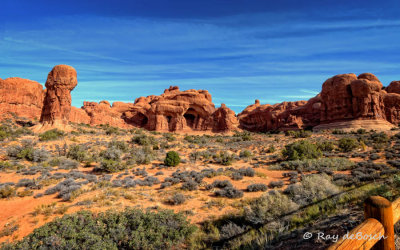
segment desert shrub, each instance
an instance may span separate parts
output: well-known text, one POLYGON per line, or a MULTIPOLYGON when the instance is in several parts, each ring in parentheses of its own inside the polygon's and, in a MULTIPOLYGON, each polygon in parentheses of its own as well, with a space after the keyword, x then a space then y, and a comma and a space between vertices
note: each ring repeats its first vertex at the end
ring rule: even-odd
POLYGON ((209 158, 213 155, 208 151, 207 150, 205 151, 198 151, 192 152, 190 153, 189 158, 191 161, 196 162, 198 160, 203 159, 201 160, 206 160, 211 159, 209 158))
POLYGON ((213 158, 215 162, 222 165, 227 166, 231 165, 234 159, 234 156, 231 154, 225 151, 222 151, 217 154, 213 155, 213 158))
POLYGON ((241 141, 251 141, 252 139, 251 133, 247 131, 242 131, 244 132, 234 132, 236 133, 232 136, 235 138, 240 140, 241 141))
POLYGON ((305 138, 310 137, 312 133, 310 132, 312 131, 300 130, 294 131, 292 130, 288 130, 290 131, 285 131, 285 135, 288 136, 290 136, 294 138, 305 138))
POLYGON ((164 189, 164 188, 172 186, 172 183, 170 182, 163 182, 162 184, 161 182, 160 189, 164 189))
POLYGON ((282 162, 278 165, 271 166, 272 170, 273 169, 295 170, 300 171, 312 171, 317 170, 317 171, 325 169, 334 170, 345 170, 349 169, 354 166, 353 162, 346 158, 322 158, 318 159, 308 159, 302 160, 288 161, 282 162))
POLYGON ((375 143, 381 144, 386 143, 390 140, 389 139, 388 135, 384 132, 376 133, 378 132, 374 132, 370 134, 370 139, 375 143))
POLYGON ((338 147, 339 147, 341 151, 346 152, 350 152, 357 148, 360 144, 359 143, 355 138, 346 137, 339 139, 338 147))
POLYGON ((232 183, 230 181, 226 180, 216 180, 212 183, 205 186, 206 190, 210 190, 214 188, 218 188, 233 187, 232 183))
POLYGON ((266 191, 268 189, 267 185, 266 185, 262 183, 254 183, 256 184, 251 184, 247 186, 247 191, 250 192, 266 191))
POLYGON ((266 153, 273 153, 277 150, 276 149, 274 145, 271 145, 271 146, 267 148, 266 153))
POLYGON ((3 171, 8 169, 12 169, 17 170, 23 168, 23 166, 15 163, 12 163, 8 161, 0 161, 0 171, 3 171))
POLYGON ((143 134, 135 136, 131 140, 131 142, 142 146, 153 146, 157 144, 157 140, 152 136, 148 136, 144 134, 143 134))
POLYGON ((9 185, 2 185, 4 186, 0 186, 0 198, 8 198, 12 197, 16 195, 16 189, 12 187, 9 185))
POLYGON ((16 185, 16 187, 26 187, 28 189, 41 189, 42 187, 42 185, 38 183, 39 182, 34 179, 28 179, 22 178, 24 179, 20 179, 16 185))
POLYGON ((248 158, 252 156, 252 152, 248 150, 242 150, 239 155, 241 158, 248 158))
POLYGON ((286 145, 282 152, 282 154, 286 160, 297 160, 310 159, 319 158, 323 155, 320 149, 318 149, 317 145, 313 144, 307 140, 301 140, 303 141, 299 141, 286 145))
POLYGON ((332 134, 336 135, 343 134, 347 134, 344 130, 336 129, 335 128, 332 132, 332 134))
POLYGON ((39 149, 34 149, 32 155, 32 160, 35 162, 41 162, 45 161, 50 157, 50 153, 46 150, 43 148, 39 149))
POLYGON ((80 145, 73 145, 69 147, 69 149, 67 153, 67 157, 77 161, 82 162, 87 158, 86 150, 80 145))
POLYGON ((268 187, 272 189, 275 188, 280 188, 284 186, 284 182, 281 180, 277 180, 279 181, 271 181, 268 186, 268 187))
POLYGON ((354 133, 359 134, 366 134, 367 132, 367 130, 365 129, 359 128, 361 129, 359 129, 354 133))
POLYGON ((204 177, 211 178, 217 175, 217 171, 216 171, 213 169, 204 169, 202 170, 201 171, 201 172, 204 177))
POLYGON ((148 164, 155 159, 155 153, 150 147, 146 146, 144 147, 132 149, 128 157, 127 158, 130 163, 135 164, 141 165, 142 164, 148 164))
POLYGON ((331 195, 338 193, 341 190, 334 184, 333 184, 329 176, 325 175, 320 175, 315 174, 311 175, 307 175, 303 177, 301 183, 289 185, 285 190, 284 193, 288 194, 292 199, 295 202, 300 205, 305 205, 325 198, 331 195))
POLYGON ((53 194, 58 193, 58 198, 62 198, 63 201, 69 201, 72 197, 72 193, 75 191, 79 190, 84 183, 82 182, 75 182, 73 178, 69 178, 48 189, 44 192, 45 195, 49 195, 53 194))
POLYGON ((126 165, 122 164, 121 162, 109 159, 103 159, 98 167, 95 168, 96 171, 102 171, 106 172, 111 173, 117 172, 126 169, 126 165))
POLYGON ((145 183, 141 183, 147 186, 151 186, 155 184, 159 184, 160 182, 160 181, 157 177, 151 176, 147 176, 149 177, 145 177, 143 181, 145 183))
POLYGON ((335 148, 335 146, 333 142, 329 141, 323 141, 321 142, 317 142, 317 144, 316 144, 318 148, 319 149, 324 152, 330 152, 334 150, 335 148))
POLYGON ((244 214, 245 219, 249 222, 253 224, 262 224, 270 220, 277 220, 280 216, 296 210, 297 210, 299 206, 291 200, 290 201, 289 197, 278 192, 271 192, 264 195, 250 202, 249 206, 245 207, 244 214))
POLYGON ((245 227, 242 227, 230 221, 230 222, 222 226, 220 230, 219 231, 220 235, 220 239, 228 239, 234 236, 239 235, 245 231, 245 227))
POLYGON ((370 160, 376 160, 380 158, 380 155, 376 153, 374 153, 370 155, 370 160))
POLYGON ((60 157, 58 160, 58 165, 60 169, 76 169, 79 165, 79 163, 77 161, 69 159, 64 157, 60 157))
POLYGON ((238 169, 238 171, 241 175, 249 177, 254 177, 255 175, 255 170, 253 168, 249 167, 247 168, 242 168, 238 169))
POLYGON ((21 148, 21 151, 17 154, 17 158, 20 159, 25 159, 29 161, 33 161, 33 155, 34 151, 35 151, 33 147, 24 147, 26 148, 21 148))
POLYGON ((114 140, 108 143, 108 148, 115 148, 123 152, 125 152, 129 149, 128 144, 123 141, 120 141, 114 140))
POLYGON ((171 133, 164 133, 163 136, 168 142, 171 142, 176 140, 176 137, 171 133))
POLYGON ((48 151, 43 148, 41 149, 36 149, 34 148, 34 144, 30 143, 23 143, 23 145, 12 146, 7 148, 7 155, 10 157, 20 159, 24 159, 29 161, 38 162, 46 161, 49 158, 50 154, 48 151))
POLYGON ((19 229, 19 225, 17 224, 15 220, 14 220, 10 222, 5 224, 3 228, 3 229, 0 230, 0 238, 7 236, 9 236, 13 234, 13 233, 19 229))
POLYGON ((197 182, 196 182, 192 180, 187 180, 189 181, 184 182, 181 187, 182 191, 183 190, 193 191, 198 189, 198 185, 197 182))
POLYGON ((24 127, 16 128, 10 125, 4 124, 0 126, 0 141, 4 141, 5 139, 10 138, 14 139, 22 135, 33 134, 33 132, 27 128, 24 127))
POLYGON ((186 200, 186 199, 185 195, 184 195, 180 193, 176 193, 174 194, 170 197, 168 198, 166 202, 172 205, 178 205, 183 204, 186 200))
POLYGON ((220 197, 235 198, 239 198, 243 197, 243 191, 237 189, 233 187, 225 187, 225 188, 217 190, 214 193, 215 196, 220 197))
POLYGON ((11 131, 10 131, 11 129, 7 126, 0 126, 0 141, 4 141, 7 138, 11 136, 11 131))
POLYGON ((64 136, 65 135, 63 131, 56 129, 51 129, 53 130, 49 130, 41 134, 39 134, 39 139, 40 141, 44 141, 55 140, 60 138, 64 136))
POLYGON ((107 149, 100 152, 100 156, 107 160, 118 161, 120 161, 122 153, 122 151, 114 147, 110 148, 107 148, 107 149))
POLYGON ((36 229, 29 235, 20 241, 9 245, 7 249, 177 249, 181 248, 195 231, 195 226, 190 225, 186 218, 181 214, 176 214, 169 210, 161 210, 156 213, 152 212, 144 212, 138 209, 127 209, 122 212, 111 211, 95 214, 89 211, 82 211, 74 214, 66 215, 42 226, 36 229))
POLYGON ((105 131, 106 135, 119 135, 120 133, 120 129, 116 127, 112 127, 108 126, 106 128, 105 126, 105 131))
POLYGON ((243 179, 243 175, 239 172, 233 172, 231 176, 232 180, 238 181, 236 180, 241 180, 243 179))
POLYGON ((206 144, 207 142, 207 140, 205 136, 193 135, 189 136, 189 135, 184 137, 184 140, 192 144, 197 144, 201 145, 202 144, 206 144))
POLYGON ((178 153, 175 151, 169 151, 166 155, 165 159, 164 160, 164 164, 167 166, 175 166, 179 165, 179 164, 181 160, 178 153))

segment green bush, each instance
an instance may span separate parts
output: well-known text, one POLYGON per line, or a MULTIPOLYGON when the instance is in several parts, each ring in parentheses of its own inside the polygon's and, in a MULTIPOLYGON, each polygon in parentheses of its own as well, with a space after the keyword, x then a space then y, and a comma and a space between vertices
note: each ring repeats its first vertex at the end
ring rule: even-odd
POLYGON ((288 198, 287 196, 282 194, 278 192, 273 192, 262 196, 250 202, 249 206, 245 208, 244 216, 246 220, 253 224, 262 224, 269 220, 278 219, 282 215, 298 209, 299 206, 288 198))
POLYGON ((168 166, 175 166, 179 165, 181 158, 180 160, 179 154, 175 151, 169 151, 166 155, 164 162, 165 165, 168 166))
POLYGON ((214 161, 222 165, 227 166, 231 165, 234 159, 234 155, 229 153, 225 151, 223 151, 219 153, 214 155, 213 156, 214 161))
POLYGON ((24 127, 20 128, 14 128, 13 126, 4 124, 0 126, 0 141, 4 141, 7 138, 15 138, 21 136, 21 135, 32 134, 32 131, 27 128, 24 127))
POLYGON ((63 137, 66 134, 62 131, 57 129, 51 129, 53 130, 49 130, 41 134, 39 134, 39 139, 40 141, 44 141, 55 140, 63 137))
POLYGON ((335 146, 333 142, 329 141, 321 141, 323 142, 319 142, 318 141, 317 146, 321 151, 326 152, 330 152, 334 150, 335 148, 335 146))
POLYGON ((82 146, 78 145, 71 145, 69 149, 67 155, 67 157, 78 161, 81 162, 83 162, 87 157, 86 152, 83 148, 82 146))
POLYGON ((346 170, 350 169, 354 166, 353 162, 346 158, 321 158, 319 159, 312 159, 298 160, 281 162, 279 165, 275 165, 271 166, 271 169, 292 170, 304 172, 314 171, 333 170, 346 170))
POLYGON ((339 147, 341 151, 346 152, 350 152, 359 147, 360 144, 359 143, 355 138, 344 137, 339 140, 338 147, 339 147))
POLYGON ((6 131, 2 130, 0 130, 0 141, 2 141, 6 139, 8 136, 9 138, 9 135, 6 131))
POLYGON ((389 138, 387 134, 383 132, 378 133, 376 132, 375 132, 370 135, 371 140, 375 143, 381 144, 386 143, 389 141, 389 138))
POLYGON ((250 132, 244 131, 242 132, 234 132, 236 133, 232 136, 236 138, 236 141, 251 141, 253 139, 250 132))
POLYGON ((10 157, 20 159, 24 159, 29 161, 40 162, 46 161, 49 158, 50 154, 48 151, 43 148, 41 149, 36 149, 34 148, 34 144, 26 143, 22 143, 24 144, 20 146, 18 145, 7 148, 7 155, 10 157))
POLYGON ((148 136, 144 134, 140 134, 142 135, 138 135, 132 138, 131 141, 133 143, 144 146, 153 146, 157 145, 157 140, 152 136, 148 136))
POLYGON ((286 131, 285 134, 287 136, 292 136, 294 138, 305 138, 310 137, 312 133, 310 132, 312 131, 300 130, 294 131, 290 130, 288 131, 286 131))
POLYGON ((286 144, 285 149, 282 150, 282 154, 286 160, 295 160, 312 159, 319 158, 323 155, 322 154, 321 150, 316 145, 312 143, 307 140, 301 140, 303 141, 298 141, 287 145, 286 144))
POLYGON ((248 150, 242 150, 239 155, 241 158, 248 158, 252 156, 252 152, 248 150))
POLYGON ((112 134, 118 135, 120 134, 120 130, 116 127, 107 127, 105 130, 106 135, 114 135, 112 134))
POLYGON ((89 211, 82 211, 75 214, 66 215, 42 226, 36 229, 29 235, 20 241, 2 246, 7 249, 181 249, 190 238, 196 230, 195 226, 191 225, 181 213, 176 214, 169 210, 163 210, 156 212, 143 212, 138 209, 127 209, 122 212, 108 211, 104 213, 95 214, 89 211))
POLYGON ((102 171, 111 173, 120 171, 126 169, 126 165, 124 164, 122 164, 118 161, 116 161, 108 159, 103 159, 100 164, 100 166, 95 169, 98 171, 102 171))

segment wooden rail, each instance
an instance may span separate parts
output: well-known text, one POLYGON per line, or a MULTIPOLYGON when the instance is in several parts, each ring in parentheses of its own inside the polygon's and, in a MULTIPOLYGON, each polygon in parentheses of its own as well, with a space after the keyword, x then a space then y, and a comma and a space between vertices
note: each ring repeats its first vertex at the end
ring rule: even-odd
POLYGON ((394 237, 394 226, 400 219, 400 198, 392 203, 380 196, 371 196, 364 202, 364 215, 366 220, 350 232, 345 235, 337 242, 328 248, 329 250, 366 249, 389 250, 395 250, 394 237))

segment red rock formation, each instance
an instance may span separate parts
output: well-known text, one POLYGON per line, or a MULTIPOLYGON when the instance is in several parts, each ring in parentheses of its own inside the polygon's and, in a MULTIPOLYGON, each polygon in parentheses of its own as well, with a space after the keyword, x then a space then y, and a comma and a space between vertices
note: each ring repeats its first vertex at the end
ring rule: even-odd
POLYGON ((36 132, 54 128, 69 129, 68 122, 81 123, 96 125, 106 124, 123 128, 139 127, 159 131, 206 131, 223 132, 237 129, 239 123, 241 128, 252 131, 284 130, 301 129, 312 127, 316 129, 335 128, 352 128, 361 127, 365 128, 388 129, 400 123, 400 81, 393 81, 385 90, 377 77, 369 73, 359 75, 349 74, 338 75, 326 80, 323 84, 321 93, 307 101, 285 102, 272 105, 267 104, 261 105, 259 100, 245 109, 236 117, 234 112, 223 104, 217 110, 212 102, 211 95, 205 90, 192 90, 180 91, 178 87, 171 87, 158 96, 153 95, 136 99, 134 103, 114 102, 112 107, 108 101, 94 102, 85 102, 82 108, 71 107, 71 99, 70 92, 77 84, 76 72, 71 66, 60 65, 53 68, 48 77, 45 91, 39 83, 19 78, 0 79, 0 120, 13 113, 18 116, 33 119, 40 118, 41 124, 33 128, 36 132))
POLYGON ((91 120, 90 116, 87 113, 84 109, 71 106, 71 109, 69 121, 73 123, 86 124, 90 124, 91 120))
POLYGON ((389 86, 385 88, 386 92, 389 93, 393 93, 400 94, 400 81, 392 81, 389 85, 389 86))
POLYGON ((320 109, 320 101, 318 96, 309 102, 303 101, 289 102, 285 102, 272 105, 267 104, 261 106, 257 99, 255 104, 249 106, 238 115, 241 128, 251 131, 258 131, 281 130, 287 130, 300 129, 315 123, 315 114, 318 114, 320 109))
POLYGON ((42 85, 37 82, 25 79, 16 77, 10 78, 4 80, 0 79, 0 118, 3 119, 11 116, 12 113, 19 117, 25 117, 31 119, 38 119, 40 116, 43 104, 44 95, 45 91, 43 89, 42 85))
POLYGON ((119 108, 111 108, 109 101, 101 101, 100 103, 92 102, 84 102, 84 106, 81 108, 85 111, 89 118, 89 124, 94 125, 109 124, 107 125, 123 128, 131 127, 124 120, 122 117, 124 111, 119 108))
POLYGON ((221 107, 216 110, 212 115, 213 119, 212 123, 213 125, 212 131, 215 132, 233 131, 236 130, 239 124, 235 112, 228 108, 225 104, 221 104, 221 107))
POLYGON ((44 101, 39 125, 33 129, 38 132, 56 128, 67 130, 69 129, 67 128, 69 121, 71 109, 71 97, 70 92, 74 89, 77 84, 77 73, 73 67, 65 65, 56 65, 48 75, 46 83, 46 95, 44 101))
MULTIPOLYGON (((358 76, 351 74, 338 75, 331 78, 324 82, 321 93, 307 102, 303 101, 287 103, 285 102, 273 105, 260 105, 258 101, 257 103, 249 106, 242 112, 238 116, 241 128, 247 129, 253 131, 257 131, 297 129, 303 129, 308 127, 323 128, 332 128, 336 126, 345 127, 358 127, 373 128, 377 129, 381 128, 390 129, 393 125, 389 124, 388 121, 397 125, 400 120, 400 95, 394 93, 388 94, 383 88, 382 84, 377 77, 369 73, 365 73, 358 76)), ((396 92, 400 90, 398 82, 393 82, 388 88, 390 92, 396 92)))
POLYGON ((165 90, 163 94, 159 96, 150 96, 137 98, 133 106, 130 110, 124 113, 124 118, 126 122, 135 126, 143 127, 149 130, 164 131, 204 131, 208 130, 219 131, 225 131, 236 126, 237 122, 234 117, 234 113, 223 105, 217 113, 210 94, 205 90, 192 90, 180 91, 178 87, 171 87, 165 90))

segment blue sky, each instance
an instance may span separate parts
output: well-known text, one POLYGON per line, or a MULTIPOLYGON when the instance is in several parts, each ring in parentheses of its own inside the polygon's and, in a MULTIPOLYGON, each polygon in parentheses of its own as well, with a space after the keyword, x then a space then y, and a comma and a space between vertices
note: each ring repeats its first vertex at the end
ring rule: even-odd
POLYGON ((103 100, 133 102, 136 97, 160 93, 171 85, 177 85, 182 89, 208 89, 216 106, 224 103, 238 113, 258 98, 263 104, 308 99, 316 95, 327 78, 337 74, 370 72, 376 74, 385 86, 393 80, 400 80, 400 1, 336 0, 303 1, 285 0, 276 1, 212 0, 193 1, 183 0, 80 1, 14 0, 2 0, 0 15, 0 79, 16 76, 34 80, 44 84, 48 73, 55 64, 67 64, 77 68, 79 84, 72 93, 73 106, 81 107, 84 100, 91 101, 103 100))

